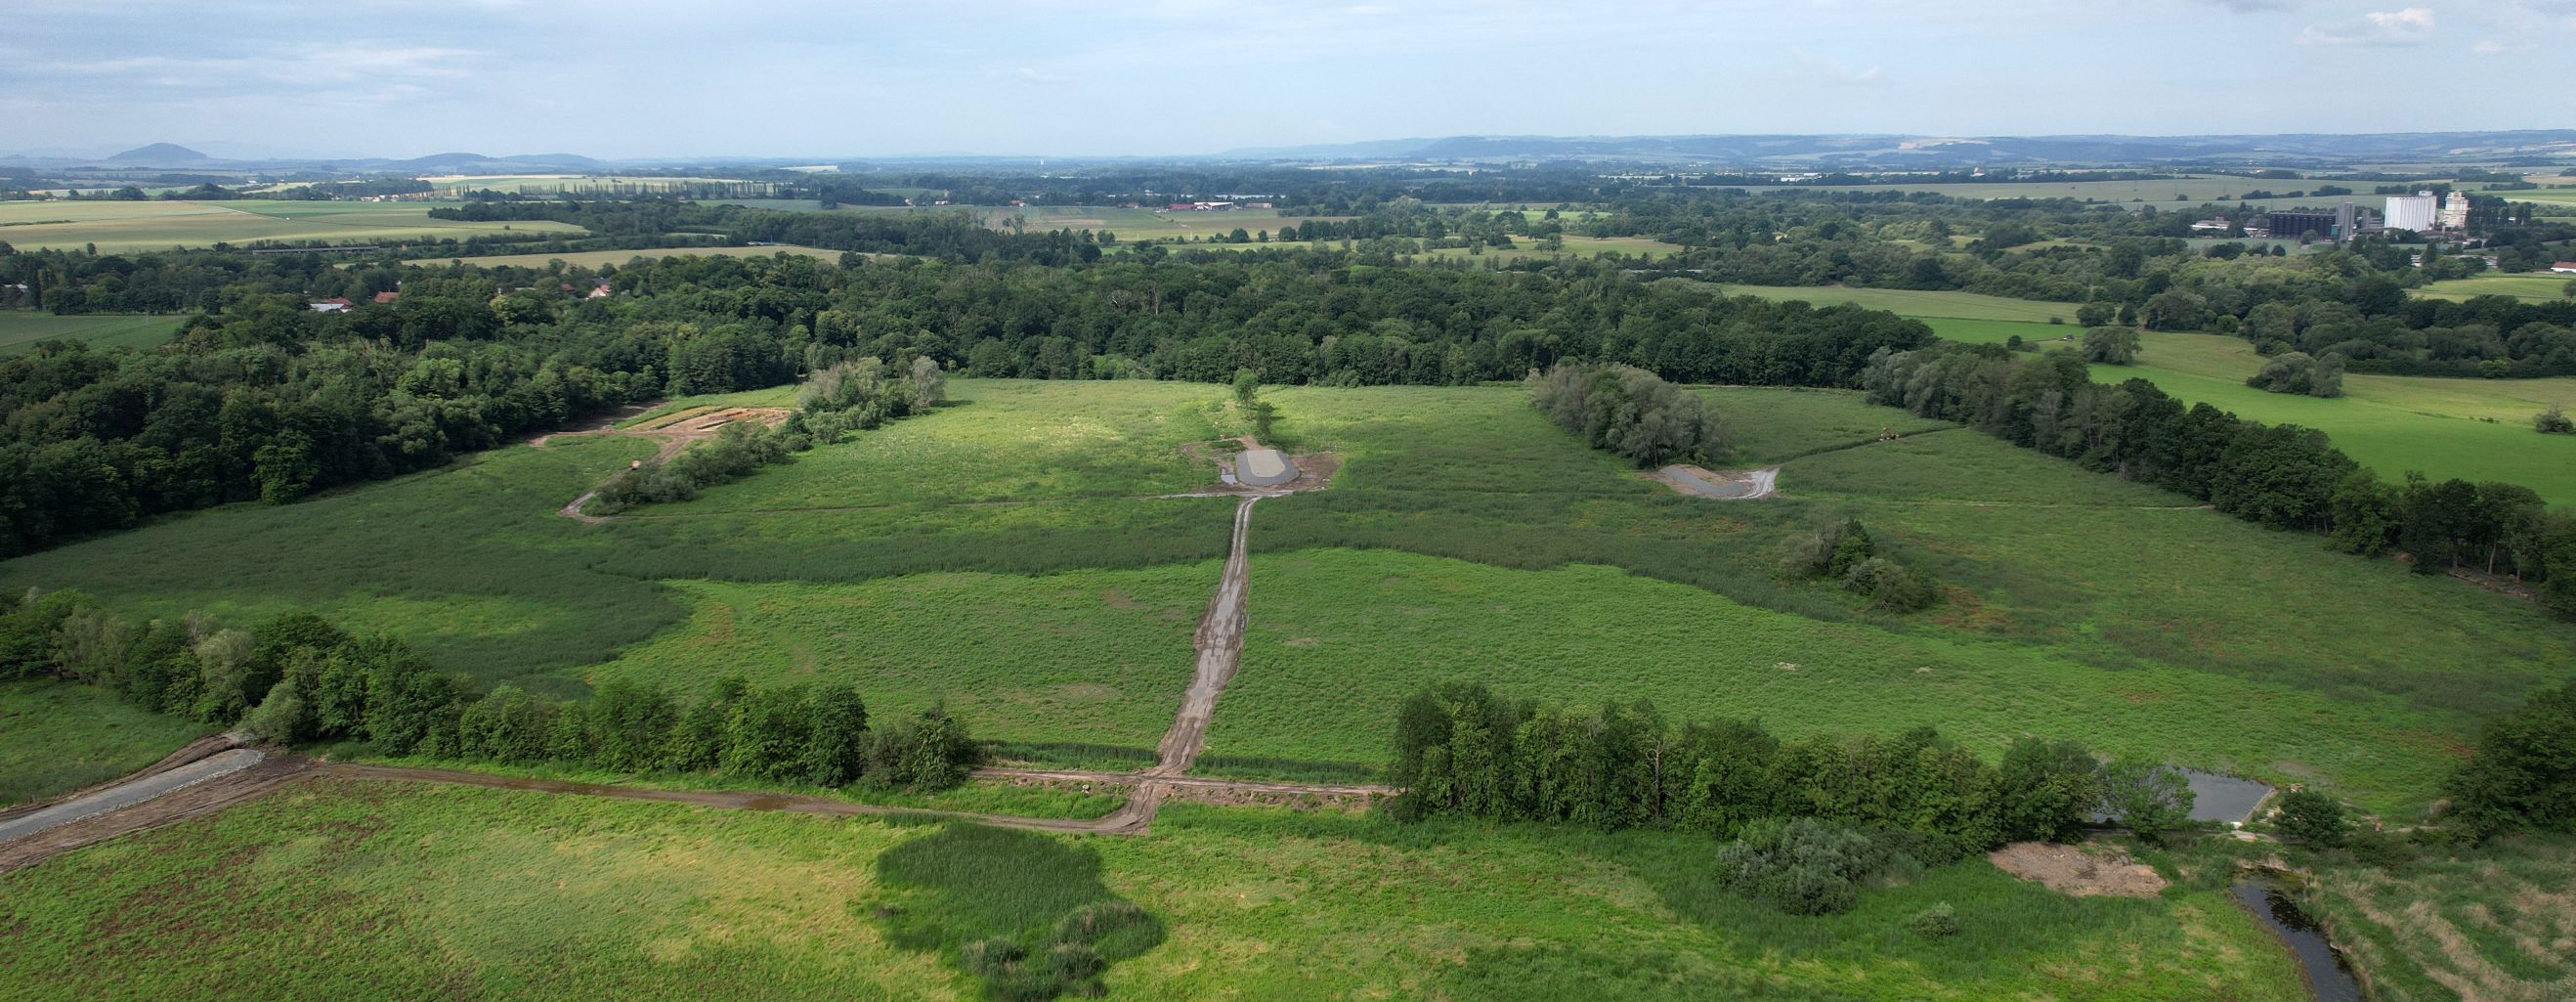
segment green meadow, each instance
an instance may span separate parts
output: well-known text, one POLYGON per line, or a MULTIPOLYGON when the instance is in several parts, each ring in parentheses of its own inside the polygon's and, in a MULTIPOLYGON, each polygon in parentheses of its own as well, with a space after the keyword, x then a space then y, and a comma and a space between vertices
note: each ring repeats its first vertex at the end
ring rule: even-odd
POLYGON ((2248 341, 2217 335, 2145 332, 2136 366, 2094 366, 2093 378, 2104 383, 2143 377, 2185 401, 2205 402, 2253 420, 2324 430, 2339 448, 2391 481, 2412 470, 2437 478, 2507 481, 2529 486, 2555 505, 2576 504, 2576 437, 2540 435, 2531 428, 2531 417, 2552 406, 2576 407, 2576 378, 2486 380, 2351 374, 2345 378, 2345 396, 2331 399, 2268 393, 2243 384, 2265 364, 2248 341))
POLYGON ((253 201, 213 202, 108 202, 0 201, 0 240, 23 249, 76 249, 93 245, 103 253, 152 251, 268 240, 343 243, 504 232, 581 233, 578 227, 546 221, 477 222, 431 219, 427 213, 436 203, 253 201))
POLYGON ((1987 321, 2011 321, 2046 325, 2053 319, 2068 325, 2075 323, 2077 304, 2018 299, 1955 291, 1930 291, 1845 287, 1789 287, 1702 283, 1692 283, 1727 296, 1751 296, 1778 301, 1801 300, 1821 306, 1849 303, 1917 318, 1944 318, 1987 321))
POLYGON ((65 316, 19 310, 0 310, 0 358, 31 351, 38 343, 59 339, 81 341, 94 348, 115 347, 148 347, 168 341, 185 321, 185 317, 168 315, 89 314, 65 316))
POLYGON ((422 986, 483 999, 969 999, 980 993, 957 959, 959 942, 1021 930, 1088 903, 1129 901, 1156 929, 1104 972, 1107 998, 1401 998, 1501 1000, 1712 998, 1841 1002, 1886 999, 2290 1002, 2303 996, 2290 959, 2208 880, 2147 900, 2063 897, 1972 859, 1869 894, 1855 912, 1791 919, 1724 895, 1704 878, 1704 838, 1450 824, 1399 826, 1349 816, 1171 805, 1148 838, 1064 838, 915 823, 755 813, 484 789, 314 780, 215 815, 128 837, 0 877, 0 922, 25 947, 0 953, 0 989, 16 1000, 269 994, 286 982, 300 995, 364 998, 419 997, 422 986), (1961 934, 1929 941, 1906 931, 1907 919, 1938 903, 1957 911, 1961 934))
POLYGON ((2435 282, 2413 291, 2418 296, 2456 301, 2463 301, 2477 296, 2502 295, 2529 302, 2554 302, 2569 299, 2570 283, 2576 283, 2576 275, 2542 272, 2517 274, 2491 273, 2435 282))

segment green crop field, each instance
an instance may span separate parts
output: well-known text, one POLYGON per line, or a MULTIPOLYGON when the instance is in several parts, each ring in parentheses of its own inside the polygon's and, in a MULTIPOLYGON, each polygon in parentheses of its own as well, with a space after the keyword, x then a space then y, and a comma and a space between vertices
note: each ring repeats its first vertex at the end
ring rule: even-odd
POLYGON ((2556 505, 2576 504, 2576 438, 2537 434, 2529 421, 2549 406, 2576 407, 2576 378, 2512 380, 2454 379, 2355 374, 2345 377, 2346 396, 2332 399, 2269 393, 2244 385, 2243 380, 2259 371, 2264 362, 2248 341, 2216 335, 2145 332, 2137 366, 2095 366, 2092 377, 2108 383, 2141 376, 2186 401, 2205 402, 2253 420, 2301 425, 2325 431, 2339 448, 2392 481, 2411 470, 2433 477, 2510 481, 2528 486, 2556 505))
MULTIPOLYGON (((1562 249, 1552 253, 1542 250, 1537 239, 1517 238, 1515 248, 1483 248, 1480 252, 1462 248, 1440 248, 1422 253, 1419 257, 1442 260, 1495 261, 1545 260, 1560 257, 1586 259, 1613 253, 1632 256, 1650 255, 1665 256, 1686 250, 1683 246, 1639 237, 1603 238, 1564 236, 1562 249)), ((1238 251, 1309 246, 1305 243, 1259 242, 1250 243, 1190 243, 1173 247, 1193 250, 1238 251)))
POLYGON ((74 249, 93 244, 102 252, 131 252, 269 240, 343 243, 504 232, 579 233, 579 227, 546 221, 477 222, 431 219, 427 214, 433 203, 246 201, 222 202, 18 202, 0 202, 0 240, 25 249, 74 249))
POLYGON ((957 940, 1047 925, 1072 904, 1126 899, 1161 927, 1158 944, 1107 969, 1108 997, 1603 999, 1729 998, 1859 1002, 1872 999, 2084 998, 2112 1002, 2290 1002, 2304 996, 2290 958, 2207 880, 2146 900, 2062 897, 1973 859, 1869 895, 1855 912, 1823 918, 1785 918, 1717 891, 1705 881, 1703 838, 1436 824, 1400 828, 1338 816, 1170 806, 1148 839, 1079 839, 478 789, 313 780, 228 811, 97 846, 0 879, 0 922, 23 948, 0 952, 0 989, 16 1000, 265 995, 288 970, 299 995, 408 998, 430 985, 484 999, 968 999, 978 991, 955 961, 957 940), (1938 902, 1956 909, 1963 934, 1930 942, 1906 932, 1906 919, 1938 902), (924 923, 944 923, 948 937, 920 937, 924 923))
POLYGON ((704 257, 768 258, 781 254, 806 257, 829 262, 839 262, 844 252, 796 246, 760 246, 756 247, 695 247, 662 249, 586 251, 546 254, 541 253, 454 258, 423 258, 410 263, 439 266, 450 262, 483 267, 545 268, 557 260, 574 267, 623 266, 634 260, 693 256, 704 257))
POLYGON ((0 807, 49 797, 127 774, 150 764, 213 729, 136 708, 106 689, 48 681, 0 681, 0 807))
POLYGON ((182 316, 95 314, 64 316, 18 310, 0 310, 0 357, 23 353, 44 341, 56 339, 77 339, 93 347, 147 347, 167 342, 185 320, 182 316))
POLYGON ((2435 282, 2414 291, 2414 295, 2460 302, 2476 296, 2501 295, 2527 301, 2554 302, 2568 300, 2571 283, 2576 283, 2576 275, 2545 273, 2517 274, 2492 273, 2435 282))
POLYGON ((1840 287, 1783 287, 1727 284, 1691 283, 1730 296, 1751 296, 1774 300, 1804 300, 1820 306, 1850 303, 1873 309, 1881 309, 1911 317, 2046 323, 2053 318, 2074 325, 2078 304, 2016 299, 1953 291, 1927 291, 1840 287))
POLYGON ((439 197, 458 197, 477 191, 511 194, 551 194, 566 191, 578 192, 595 186, 620 185, 645 191, 676 190, 690 184, 735 184, 746 183, 732 178, 557 174, 542 175, 500 175, 484 176, 450 175, 422 177, 439 197))

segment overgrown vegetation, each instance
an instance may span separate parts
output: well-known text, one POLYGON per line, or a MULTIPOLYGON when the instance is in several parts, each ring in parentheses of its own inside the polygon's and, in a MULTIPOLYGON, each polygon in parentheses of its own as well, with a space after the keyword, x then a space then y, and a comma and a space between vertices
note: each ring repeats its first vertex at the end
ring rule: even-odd
POLYGON ((1792 577, 1819 578, 1837 583, 1843 589, 1866 597, 1870 609, 1898 613, 1916 612, 1933 605, 1939 597, 1936 585, 1924 575, 1881 554, 1875 540, 1857 518, 1825 518, 1803 534, 1793 536, 1781 567, 1792 577))
POLYGON ((1141 955, 1164 941, 1163 923, 1142 908, 1110 892, 1100 881, 1101 858, 1089 848, 1040 835, 965 823, 950 823, 929 835, 909 840, 876 858, 877 880, 896 894, 873 908, 894 945, 940 954, 981 981, 986 997, 1001 1002, 1042 1002, 1068 993, 1096 997, 1106 993, 1101 979, 1113 964, 1141 955))

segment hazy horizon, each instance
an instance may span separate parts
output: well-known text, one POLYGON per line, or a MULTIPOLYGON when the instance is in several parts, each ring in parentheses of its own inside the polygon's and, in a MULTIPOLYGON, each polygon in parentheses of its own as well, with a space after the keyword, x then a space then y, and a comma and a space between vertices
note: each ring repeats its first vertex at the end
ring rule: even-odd
POLYGON ((0 153, 99 155, 173 141, 219 157, 414 157, 461 150, 494 155, 573 153, 608 159, 1210 155, 1233 149, 1463 135, 1907 134, 1932 136, 2153 135, 2430 132, 2569 128, 2563 111, 2510 97, 2546 87, 2559 73, 2551 54, 2576 41, 2576 0, 2359 4, 2286 0, 2137 0, 2077 10, 2023 0, 1963 6, 1847 0, 1629 4, 1614 18, 1522 0, 1300 6, 1271 0, 1165 0, 1092 10, 1040 2, 788 4, 721 19, 648 3, 362 0, 317 11, 268 2, 217 11, 158 0, 100 3, 24 0, 0 46, 0 153))

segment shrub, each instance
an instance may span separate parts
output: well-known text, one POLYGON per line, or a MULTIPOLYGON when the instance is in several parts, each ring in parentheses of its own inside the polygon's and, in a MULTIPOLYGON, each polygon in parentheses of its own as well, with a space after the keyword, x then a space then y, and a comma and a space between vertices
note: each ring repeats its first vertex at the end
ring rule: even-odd
POLYGON ((2339 801, 2317 792, 2303 789, 2284 794, 2276 810, 2276 824, 2284 834, 2317 848, 2335 848, 2344 845, 2350 833, 2351 823, 2339 801))
POLYGON ((2535 692, 2521 708, 2487 726, 2470 761, 2453 778, 2450 784, 2459 823, 2466 833, 2479 838, 2506 831, 2525 829, 2576 834, 2576 682, 2535 692))
POLYGON ((2534 417, 2533 423, 2536 430, 2545 434, 2576 434, 2576 419, 2571 419, 2560 406, 2554 405, 2534 417))
POLYGON ((1760 822, 1750 827, 1743 838, 1720 849, 1716 860, 1721 882, 1729 890, 1793 914, 1816 915, 1839 913, 1856 905, 1861 885, 1892 868, 1902 858, 1870 835, 1811 819, 1760 822))
POLYGON ((1954 907, 1946 902, 1940 902, 1918 913, 1907 922, 1908 929, 1924 939, 1948 938, 1961 932, 1954 907))

